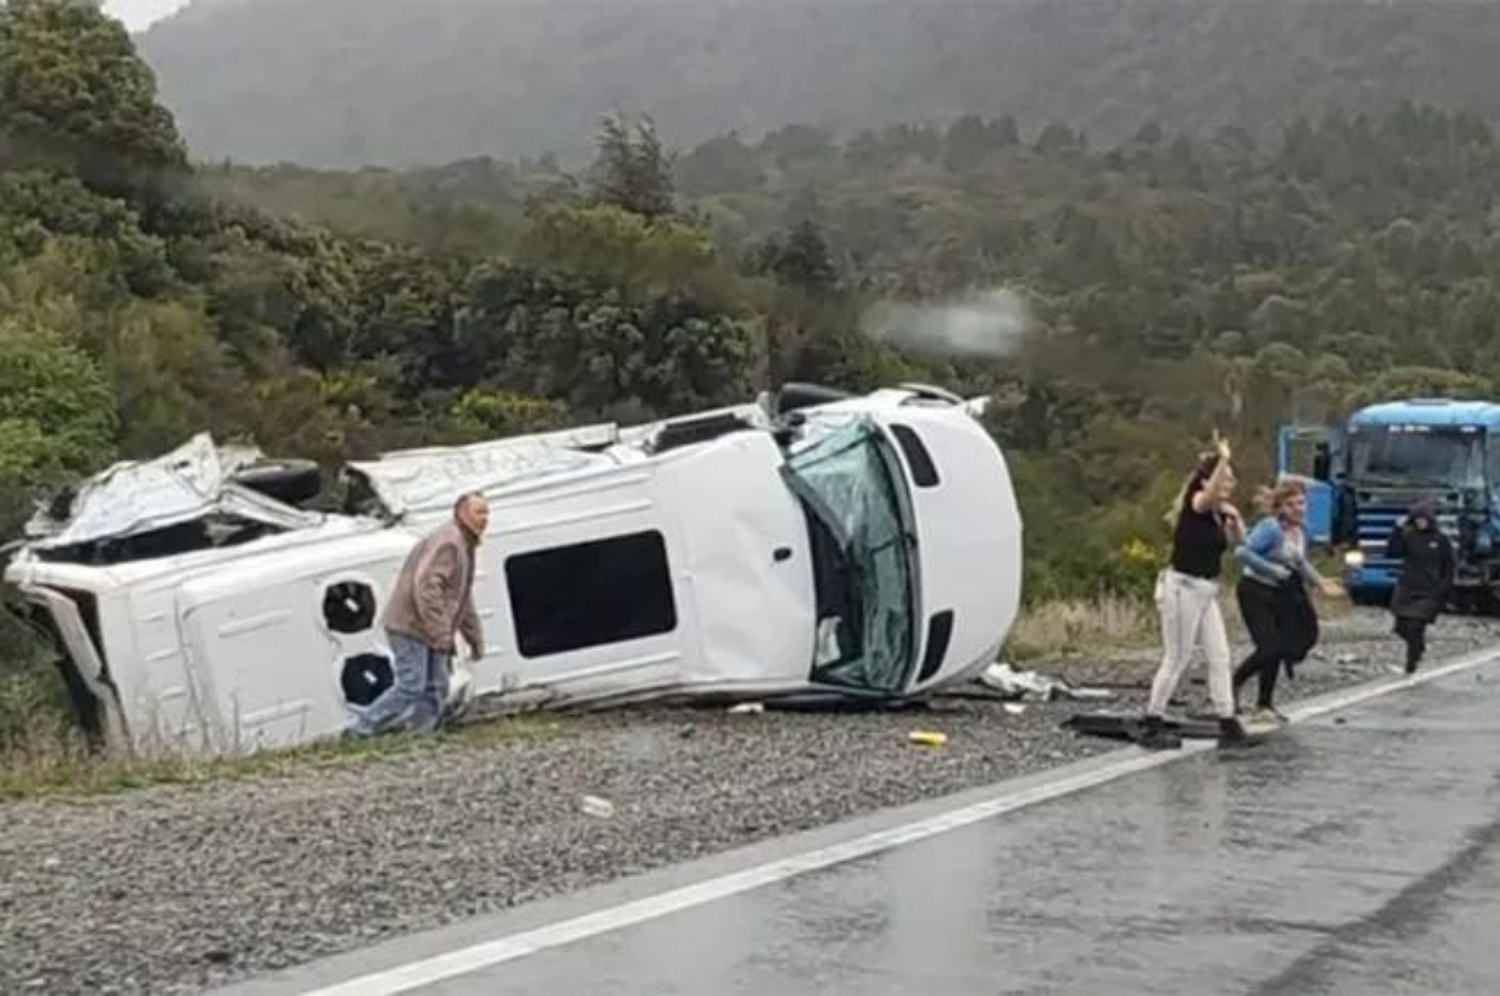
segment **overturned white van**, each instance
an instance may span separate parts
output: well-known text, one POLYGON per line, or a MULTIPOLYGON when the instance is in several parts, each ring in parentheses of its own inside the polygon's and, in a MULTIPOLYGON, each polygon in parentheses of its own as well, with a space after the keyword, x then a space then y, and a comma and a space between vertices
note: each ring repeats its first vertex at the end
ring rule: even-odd
POLYGON ((351 499, 346 515, 300 510, 296 474, 200 437, 158 461, 117 465, 40 515, 6 572, 56 646, 82 722, 96 740, 116 749, 243 751, 298 744, 337 733, 392 680, 380 610, 402 560, 417 537, 449 515, 459 493, 482 490, 493 504, 489 531, 481 547, 474 598, 488 638, 485 658, 456 664, 455 706, 477 696, 518 696, 560 707, 680 696, 731 699, 817 694, 890 698, 916 695, 972 677, 994 659, 1014 620, 1020 599, 1021 524, 1005 459, 975 418, 979 407, 935 389, 909 385, 854 398, 794 385, 753 404, 626 429, 609 424, 463 447, 403 452, 347 468, 351 499))

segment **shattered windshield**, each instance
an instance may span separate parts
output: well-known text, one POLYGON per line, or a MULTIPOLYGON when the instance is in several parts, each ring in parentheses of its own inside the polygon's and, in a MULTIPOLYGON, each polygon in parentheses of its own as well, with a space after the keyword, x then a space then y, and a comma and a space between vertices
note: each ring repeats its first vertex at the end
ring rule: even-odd
POLYGON ((1362 486, 1381 486, 1464 488, 1484 488, 1484 472, 1483 441, 1478 433, 1436 432, 1409 432, 1382 430, 1362 430, 1354 437, 1351 458, 1351 478, 1362 486))
POLYGON ((789 458, 786 477, 808 512, 813 545, 818 604, 818 637, 812 676, 815 681, 872 691, 897 692, 905 688, 914 649, 913 618, 912 538, 901 484, 886 440, 872 423, 860 419, 789 458))

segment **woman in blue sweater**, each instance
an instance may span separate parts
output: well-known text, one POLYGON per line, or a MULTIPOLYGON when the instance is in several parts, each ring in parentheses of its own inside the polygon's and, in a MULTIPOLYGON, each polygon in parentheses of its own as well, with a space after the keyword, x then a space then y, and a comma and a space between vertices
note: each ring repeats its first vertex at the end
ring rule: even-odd
POLYGON ((1273 705, 1277 677, 1284 666, 1288 671, 1306 657, 1319 638, 1318 619, 1308 591, 1313 588, 1330 597, 1342 593, 1338 583, 1322 578, 1309 560, 1305 526, 1307 499, 1305 485, 1296 478, 1285 478, 1273 489, 1262 489, 1258 502, 1268 514, 1253 527, 1236 553, 1243 569, 1236 593, 1240 611, 1255 647, 1233 675, 1235 692, 1253 676, 1257 679, 1257 706, 1252 721, 1286 721, 1273 705))

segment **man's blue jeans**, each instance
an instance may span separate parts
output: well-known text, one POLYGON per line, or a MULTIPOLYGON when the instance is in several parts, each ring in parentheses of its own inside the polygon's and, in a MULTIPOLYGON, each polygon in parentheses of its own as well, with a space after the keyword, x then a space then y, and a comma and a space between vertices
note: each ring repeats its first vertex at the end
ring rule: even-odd
POLYGON ((438 727, 449 692, 450 657, 409 636, 386 631, 393 655, 393 683, 349 728, 356 735, 367 736, 398 730, 409 732, 431 732, 438 727))

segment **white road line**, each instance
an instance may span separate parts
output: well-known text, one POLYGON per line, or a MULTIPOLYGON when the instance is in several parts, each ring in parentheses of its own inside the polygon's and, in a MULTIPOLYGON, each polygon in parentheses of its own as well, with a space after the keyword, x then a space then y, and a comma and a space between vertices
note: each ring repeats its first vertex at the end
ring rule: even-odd
MULTIPOLYGON (((1215 748, 1210 741, 1189 741, 1178 751, 1132 754, 1115 763, 1033 787, 1007 792, 994 798, 914 822, 569 919, 306 992, 303 996, 392 996, 543 951, 658 918, 934 836, 993 817, 1075 793, 1215 748)), ((1497 653, 1489 650, 1389 683, 1331 694, 1288 714, 1293 722, 1302 722, 1366 701, 1466 671, 1497 659, 1497 653)))
POLYGON ((1473 669, 1495 660, 1499 656, 1493 649, 1477 652, 1442 665, 1423 670, 1412 676, 1393 677, 1388 683, 1358 687, 1342 693, 1331 693, 1301 707, 1293 707, 1288 713, 1288 718, 1295 722, 1303 722, 1399 691, 1415 687, 1473 669))

